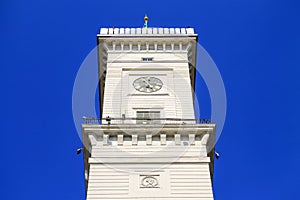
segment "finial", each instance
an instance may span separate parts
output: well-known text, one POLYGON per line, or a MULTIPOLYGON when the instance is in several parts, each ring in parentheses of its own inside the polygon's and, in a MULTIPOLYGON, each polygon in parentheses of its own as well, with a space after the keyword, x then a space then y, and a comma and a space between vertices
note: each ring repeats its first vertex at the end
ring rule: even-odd
POLYGON ((145 15, 144 20, 144 24, 143 28, 148 28, 148 18, 146 14, 145 15))
POLYGON ((145 13, 144 21, 148 21, 148 18, 146 14, 145 13))

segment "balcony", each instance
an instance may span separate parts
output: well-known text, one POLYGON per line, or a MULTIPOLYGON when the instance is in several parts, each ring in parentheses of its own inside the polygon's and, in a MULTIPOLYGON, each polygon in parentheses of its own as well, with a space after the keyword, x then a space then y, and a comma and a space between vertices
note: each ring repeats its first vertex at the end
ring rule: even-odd
POLYGON ((126 117, 120 118, 113 118, 109 117, 103 118, 88 118, 84 117, 84 124, 88 124, 115 125, 131 125, 135 124, 142 125, 181 125, 190 124, 188 125, 195 124, 212 124, 212 123, 211 119, 192 119, 172 118, 124 118, 126 117))

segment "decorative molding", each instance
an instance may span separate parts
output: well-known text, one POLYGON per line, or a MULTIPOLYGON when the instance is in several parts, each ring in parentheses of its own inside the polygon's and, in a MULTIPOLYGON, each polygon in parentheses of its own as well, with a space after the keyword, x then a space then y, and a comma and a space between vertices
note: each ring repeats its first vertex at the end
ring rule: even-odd
POLYGON ((104 134, 103 137, 103 145, 108 145, 109 143, 109 135, 108 134, 104 134))
POLYGON ((209 133, 205 133, 207 134, 204 134, 201 140, 201 144, 203 145, 207 145, 207 144, 209 137, 209 133))
POLYGON ((89 135, 89 137, 88 135, 90 142, 92 146, 96 146, 97 145, 97 141, 94 135, 89 135))
POLYGON ((119 134, 118 133, 117 138, 118 145, 123 145, 123 134, 119 134))
POLYGON ((133 134, 132 137, 132 145, 137 145, 138 143, 138 135, 137 134, 133 134))
POLYGON ((161 134, 160 137, 161 145, 166 145, 166 134, 161 134))
POLYGON ((98 36, 131 36, 135 37, 140 36, 197 36, 194 31, 194 28, 164 28, 150 27, 146 29, 138 28, 101 28, 99 33, 98 36))
POLYGON ((134 156, 136 157, 116 157, 118 158, 110 157, 105 157, 107 158, 102 157, 101 159, 99 158, 95 158, 91 157, 88 159, 88 163, 103 163, 110 164, 108 163, 117 164, 122 164, 126 163, 128 164, 133 163, 131 164, 142 163, 147 163, 151 164, 156 163, 183 163, 181 162, 188 163, 208 163, 210 162, 210 158, 208 157, 199 157, 201 156, 188 158, 186 157, 170 158, 160 157, 162 158, 154 157, 141 157, 134 156))
POLYGON ((152 135, 151 134, 147 134, 146 137, 146 144, 148 145, 152 145, 152 135))
POLYGON ((193 133, 194 134, 189 134, 189 144, 191 145, 195 145, 195 134, 193 133))
POLYGON ((180 134, 174 134, 175 145, 180 145, 181 143, 180 134))
POLYGON ((187 54, 188 52, 189 56, 193 52, 191 47, 193 46, 194 40, 190 38, 169 38, 163 41, 157 42, 157 40, 149 38, 146 38, 138 40, 136 38, 131 40, 126 40, 123 38, 106 38, 105 41, 101 40, 102 51, 107 57, 107 53, 112 53, 110 54, 123 52, 130 53, 138 53, 136 52, 145 53, 182 53, 187 54))

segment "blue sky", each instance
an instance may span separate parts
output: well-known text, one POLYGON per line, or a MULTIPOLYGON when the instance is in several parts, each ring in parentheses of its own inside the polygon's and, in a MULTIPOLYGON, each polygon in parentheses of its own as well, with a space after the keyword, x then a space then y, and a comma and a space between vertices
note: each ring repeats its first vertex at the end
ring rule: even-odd
POLYGON ((227 115, 225 127, 216 147, 222 157, 215 162, 214 193, 216 200, 235 200, 270 199, 274 200, 299 199, 298 189, 299 181, 299 137, 298 122, 299 104, 300 42, 299 15, 300 3, 295 0, 206 0, 176 1, 108 1, 92 0, 88 1, 68 0, 54 1, 46 0, 32 1, 2 0, 0 4, 0 21, 1 27, 0 36, 1 63, 0 67, 1 97, 1 134, 2 138, 1 163, 1 188, 0 199, 62 199, 83 200, 85 196, 82 155, 77 156, 75 152, 81 143, 74 126, 72 115, 72 90, 77 71, 85 57, 96 45, 96 35, 100 27, 137 27, 143 25, 143 17, 146 12, 149 17, 149 26, 162 27, 194 27, 199 35, 199 42, 208 51, 220 70, 227 91, 227 115))

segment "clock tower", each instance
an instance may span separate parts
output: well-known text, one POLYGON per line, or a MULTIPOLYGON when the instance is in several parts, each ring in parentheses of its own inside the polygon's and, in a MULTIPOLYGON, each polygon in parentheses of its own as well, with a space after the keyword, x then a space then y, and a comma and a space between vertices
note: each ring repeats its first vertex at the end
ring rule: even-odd
POLYGON ((99 79, 101 118, 86 118, 82 128, 84 151, 85 175, 87 194, 87 200, 96 199, 164 199, 168 200, 199 199, 213 199, 212 187, 213 165, 213 146, 215 134, 215 125, 209 120, 195 119, 194 108, 195 66, 197 44, 197 35, 192 28, 149 28, 146 18, 144 28, 102 28, 97 36, 98 46, 99 79))

